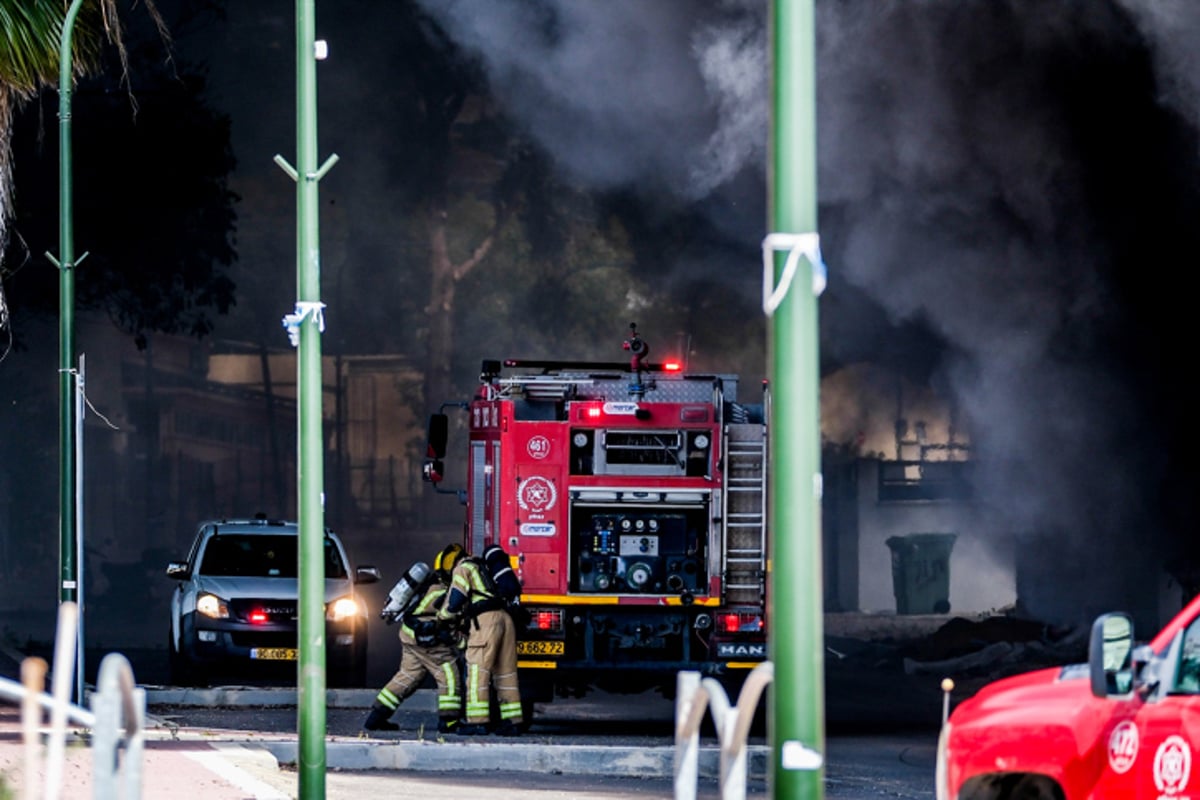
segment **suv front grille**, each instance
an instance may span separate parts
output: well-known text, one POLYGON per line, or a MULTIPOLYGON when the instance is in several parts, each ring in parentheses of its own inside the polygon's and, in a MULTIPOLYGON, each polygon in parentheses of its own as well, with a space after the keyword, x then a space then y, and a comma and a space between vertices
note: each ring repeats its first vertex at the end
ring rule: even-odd
POLYGON ((240 621, 250 621, 251 612, 265 613, 266 618, 258 621, 266 623, 288 623, 297 621, 297 603, 293 600, 263 599, 239 599, 229 602, 231 616, 240 621))

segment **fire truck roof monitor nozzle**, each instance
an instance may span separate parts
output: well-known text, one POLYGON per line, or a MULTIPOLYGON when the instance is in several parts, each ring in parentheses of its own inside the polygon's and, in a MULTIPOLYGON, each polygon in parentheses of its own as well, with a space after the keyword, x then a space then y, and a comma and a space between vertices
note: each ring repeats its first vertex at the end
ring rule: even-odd
POLYGON ((502 363, 498 360, 487 359, 482 361, 481 368, 480 380, 484 382, 489 382, 494 378, 500 374, 502 367, 502 363))
POLYGON ((649 347, 645 340, 641 339, 637 331, 636 323, 630 322, 630 337, 623 343, 623 348, 632 353, 631 364, 631 370, 637 372, 641 366, 641 361, 645 358, 649 351, 649 347))
POLYGON ((635 379, 630 388, 631 395, 639 398, 644 396, 645 390, 641 380, 642 362, 649 352, 649 345, 638 335, 636 323, 630 322, 630 336, 623 344, 623 348, 632 353, 630 364, 630 370, 634 373, 635 379))

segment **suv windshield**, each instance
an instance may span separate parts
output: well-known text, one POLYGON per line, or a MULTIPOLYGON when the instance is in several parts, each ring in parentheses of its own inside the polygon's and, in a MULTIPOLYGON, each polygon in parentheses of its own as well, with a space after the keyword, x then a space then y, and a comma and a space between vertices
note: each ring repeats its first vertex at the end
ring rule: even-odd
MULTIPOLYGON (((215 576, 265 577, 297 578, 298 570, 298 539, 295 535, 249 534, 228 533, 215 536, 208 541, 198 570, 200 574, 215 576)), ((345 578, 347 573, 337 548, 327 537, 324 541, 324 572, 326 578, 345 578)))

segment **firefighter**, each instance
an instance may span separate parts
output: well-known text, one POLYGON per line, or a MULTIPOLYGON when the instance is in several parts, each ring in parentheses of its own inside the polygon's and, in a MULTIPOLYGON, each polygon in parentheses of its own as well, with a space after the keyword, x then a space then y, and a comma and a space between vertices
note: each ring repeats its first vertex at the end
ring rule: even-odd
POLYGON ((466 692, 465 723, 457 732, 464 735, 478 735, 489 733, 491 692, 495 691, 500 721, 493 732, 503 736, 519 736, 523 717, 518 680, 516 629, 504 599, 492 588, 493 584, 485 577, 483 564, 474 558, 463 558, 455 567, 445 601, 437 614, 438 620, 465 628, 466 638, 464 683, 466 692))
POLYGON ((418 689, 428 673, 436 683, 438 707, 438 732, 455 733, 460 726, 461 710, 461 696, 458 658, 461 651, 462 637, 438 623, 436 615, 444 603, 451 579, 451 573, 464 552, 460 545, 451 544, 438 553, 434 563, 433 579, 425 592, 412 608, 402 617, 399 635, 403 648, 399 669, 379 692, 363 725, 367 731, 398 730, 400 726, 389 719, 401 703, 418 689))

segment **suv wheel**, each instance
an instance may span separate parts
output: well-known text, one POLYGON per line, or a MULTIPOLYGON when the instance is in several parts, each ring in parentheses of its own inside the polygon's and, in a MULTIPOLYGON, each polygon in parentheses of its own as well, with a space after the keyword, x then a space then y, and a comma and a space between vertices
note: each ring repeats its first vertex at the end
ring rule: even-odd
POLYGON ((168 646, 168 664, 169 680, 171 685, 180 687, 199 686, 208 685, 201 670, 189 661, 185 655, 177 651, 169 637, 168 646))
POLYGON ((328 676, 328 685, 332 688, 364 688, 366 684, 366 667, 365 662, 359 662, 349 667, 330 670, 328 676))

